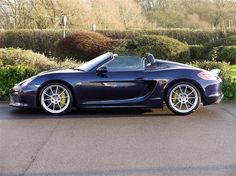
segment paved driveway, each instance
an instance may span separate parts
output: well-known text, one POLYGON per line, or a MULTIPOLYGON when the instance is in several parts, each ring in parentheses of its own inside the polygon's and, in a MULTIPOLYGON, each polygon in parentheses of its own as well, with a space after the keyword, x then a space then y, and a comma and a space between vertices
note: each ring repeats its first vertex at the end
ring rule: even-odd
POLYGON ((11 176, 22 175, 39 176, 43 175, 54 176, 70 176, 74 175, 91 176, 115 176, 119 175, 143 176, 147 175, 164 176, 236 176, 236 103, 222 103, 222 104, 205 107, 200 109, 192 115, 181 117, 173 115, 168 110, 134 111, 92 111, 72 112, 67 115, 60 117, 53 117, 42 113, 23 110, 16 110, 5 105, 0 105, 0 176, 11 176))

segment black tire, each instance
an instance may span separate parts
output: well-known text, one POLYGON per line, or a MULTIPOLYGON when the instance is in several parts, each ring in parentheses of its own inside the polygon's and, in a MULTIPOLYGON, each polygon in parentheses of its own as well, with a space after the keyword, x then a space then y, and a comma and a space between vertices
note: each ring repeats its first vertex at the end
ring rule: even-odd
MULTIPOLYGON (((40 106, 44 109, 43 110, 50 114, 58 115, 63 114, 64 114, 70 110, 72 106, 73 102, 73 97, 71 92, 69 88, 65 85, 61 83, 50 83, 46 85, 45 85, 40 92, 39 97, 40 106), (49 91, 48 89, 52 90, 50 88, 57 87, 58 87, 57 92, 60 88, 61 90, 60 94, 56 93, 54 98, 53 96, 53 98, 44 94, 45 93, 47 93, 44 91, 49 91), (66 99, 65 102, 65 106, 62 107, 62 109, 60 109, 60 105, 62 101, 65 101, 62 99, 66 99), (50 110, 50 107, 53 106, 54 106, 58 108, 58 110, 52 110, 53 108, 50 110), (52 98, 55 105, 53 103, 51 106, 48 104, 52 103, 52 98), (48 97, 48 103, 45 98, 45 97, 48 97), (65 93, 65 97, 62 98, 62 93, 64 96, 65 93), (57 98, 54 100, 55 96, 57 98), (66 98, 67 96, 67 100, 66 98), (64 91, 64 94, 63 93, 64 91), (50 106, 47 106, 48 105, 50 106)), ((50 91, 53 92, 53 91, 54 90, 50 91)))
POLYGON ((197 109, 200 105, 201 101, 201 97, 200 93, 198 89, 194 84, 187 82, 180 82, 173 84, 168 90, 165 99, 167 105, 170 110, 174 113, 178 115, 186 115, 190 114, 197 109), (192 97, 188 96, 188 93, 182 93, 183 89, 182 89, 185 86, 187 86, 187 91, 189 88, 189 90, 193 89, 193 93, 189 95, 195 94, 194 95, 195 99, 192 97), (182 91, 178 94, 178 98, 173 98, 172 96, 175 94, 176 94, 177 97, 177 93, 172 93, 174 92, 172 91, 177 90, 182 91), (181 109, 183 105, 183 103, 186 109, 187 110, 181 109), (175 101, 177 100, 177 103, 175 104, 172 102, 175 101), (180 103, 180 107, 176 106, 180 103), (194 99, 194 102, 190 102, 193 101, 191 98, 194 99), (193 103, 193 105, 190 104, 193 103), (190 109, 189 106, 191 107, 190 109), (182 85, 183 87, 181 87, 182 85), (179 88, 180 86, 181 88, 179 88), (188 111, 188 107, 189 109, 188 111))

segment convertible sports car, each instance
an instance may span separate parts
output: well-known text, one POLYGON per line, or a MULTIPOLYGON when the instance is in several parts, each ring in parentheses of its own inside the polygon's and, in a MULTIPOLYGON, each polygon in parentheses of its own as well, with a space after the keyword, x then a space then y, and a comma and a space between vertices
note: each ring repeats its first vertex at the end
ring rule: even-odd
POLYGON ((10 105, 16 107, 21 107, 34 108, 41 107, 46 111, 52 114, 59 114, 64 113, 73 107, 80 108, 163 108, 165 103, 173 113, 183 115, 190 114, 199 107, 200 103, 207 105, 220 102, 223 97, 221 89, 222 80, 218 77, 219 70, 207 71, 183 64, 162 60, 156 60, 152 54, 146 54, 145 57, 129 56, 119 56, 116 54, 106 53, 74 69, 56 70, 46 71, 21 82, 13 87, 10 91, 10 105))

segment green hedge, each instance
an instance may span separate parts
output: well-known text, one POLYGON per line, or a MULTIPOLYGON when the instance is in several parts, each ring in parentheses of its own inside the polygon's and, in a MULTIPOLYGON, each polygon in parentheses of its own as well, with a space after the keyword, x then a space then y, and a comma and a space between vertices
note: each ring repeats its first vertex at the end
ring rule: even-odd
POLYGON ((145 54, 146 53, 151 53, 158 59, 163 59, 172 60, 176 61, 183 62, 189 61, 189 51, 188 46, 181 42, 177 40, 165 36, 147 35, 143 35, 145 36, 140 36, 135 38, 131 40, 124 40, 117 43, 111 50, 113 52, 117 53, 121 55, 128 54, 141 56, 145 54))
POLYGON ((11 88, 17 83, 21 82, 23 80, 28 78, 32 76, 36 73, 36 71, 30 67, 24 66, 6 66, 4 67, 0 67, 0 99, 2 99, 7 96, 8 96, 9 90, 11 88))
POLYGON ((209 53, 209 59, 213 59, 213 60, 229 62, 231 64, 236 64, 236 45, 234 46, 224 46, 214 47, 209 53))
MULTIPOLYGON (((43 53, 48 56, 54 56, 57 42, 62 38, 61 30, 25 30, 0 30, 0 48, 10 47, 26 49, 30 49, 34 51, 34 52, 38 52, 43 53)), ((103 30, 97 31, 104 35, 113 39, 131 39, 138 36, 143 35, 162 35, 170 37, 178 40, 182 42, 191 45, 209 44, 208 43, 225 37, 231 35, 236 35, 236 30, 227 31, 226 34, 220 31, 206 30, 180 29, 156 29, 154 30, 144 30, 122 31, 115 31, 103 30)), ((67 36, 75 33, 79 30, 71 30, 67 32, 67 36)))
MULTIPOLYGON (((113 39, 131 39, 141 35, 162 35, 170 37, 178 40, 184 43, 186 43, 190 45, 198 45, 202 44, 204 45, 209 43, 210 42, 217 40, 226 36, 227 36, 227 32, 225 33, 221 31, 205 30, 184 29, 183 29, 157 29, 153 30, 142 30, 124 31, 106 30, 96 31, 103 34, 104 35, 113 39)), ((231 30, 231 35, 236 33, 236 31, 231 30)))
POLYGON ((223 89, 224 95, 226 98, 235 99, 236 97, 236 80, 229 80, 223 83, 223 89))
POLYGON ((207 51, 206 48, 202 45, 189 45, 190 57, 191 60, 202 60, 206 59, 208 54, 207 55, 207 51))
POLYGON ((48 56, 53 55, 54 55, 55 51, 56 43, 62 38, 61 36, 61 32, 57 30, 2 30, 4 31, 0 31, 0 48, 6 48, 11 47, 16 48, 29 49, 35 52, 43 53, 48 56))
POLYGON ((224 46, 231 46, 236 45, 236 35, 231 35, 233 36, 228 36, 223 38, 219 38, 218 40, 213 41, 209 41, 209 44, 206 45, 208 49, 211 49, 215 47, 224 46))

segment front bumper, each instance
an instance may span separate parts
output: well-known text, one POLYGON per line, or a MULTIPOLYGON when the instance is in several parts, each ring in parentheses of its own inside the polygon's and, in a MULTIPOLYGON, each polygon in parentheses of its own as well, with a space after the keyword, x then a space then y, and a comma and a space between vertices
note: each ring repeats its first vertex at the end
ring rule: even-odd
POLYGON ((24 91, 20 90, 16 90, 13 88, 9 90, 10 101, 9 105, 14 107, 18 107, 27 108, 35 107, 35 94, 32 92, 24 91))
POLYGON ((14 91, 12 88, 9 92, 10 96, 10 101, 9 105, 15 107, 28 107, 28 104, 22 102, 22 97, 21 92, 17 91, 14 91))

